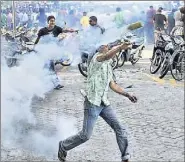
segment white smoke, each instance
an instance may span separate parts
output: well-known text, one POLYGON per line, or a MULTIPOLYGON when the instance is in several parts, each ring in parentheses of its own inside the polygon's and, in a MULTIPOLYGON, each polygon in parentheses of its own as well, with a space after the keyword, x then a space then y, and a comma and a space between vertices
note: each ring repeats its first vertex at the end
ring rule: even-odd
MULTIPOLYGON (((37 120, 34 114, 31 110, 32 99, 36 96, 44 99, 47 93, 53 89, 53 84, 51 81, 52 77, 47 69, 43 68, 45 63, 49 60, 54 59, 59 59, 64 56, 65 53, 71 53, 73 57, 73 66, 76 66, 79 61, 80 55, 80 47, 81 39, 85 39, 91 43, 93 39, 97 39, 100 35, 92 35, 89 37, 84 36, 80 37, 78 35, 73 38, 71 37, 65 40, 61 45, 57 45, 55 41, 48 39, 46 42, 36 46, 37 53, 26 55, 22 57, 23 59, 18 67, 8 68, 4 62, 1 65, 1 83, 2 87, 1 96, 1 122, 2 130, 1 128, 2 140, 2 144, 8 147, 14 146, 19 147, 17 143, 16 144, 17 139, 23 138, 25 140, 20 144, 19 142, 20 147, 34 150, 34 153, 43 154, 47 157, 51 154, 56 154, 57 149, 59 140, 61 140, 75 133, 76 131, 74 118, 72 117, 61 116, 59 121, 57 121, 56 129, 57 133, 52 136, 46 136, 42 131, 34 130, 31 131, 26 135, 19 130, 16 129, 24 129, 24 124, 33 125, 34 127, 37 123, 37 120)), ((113 23, 110 23, 109 29, 108 29, 103 37, 99 40, 98 45, 108 43, 114 41, 120 37, 122 30, 115 28, 113 23)), ((105 27, 110 17, 103 16, 106 23, 101 25, 105 27)))
POLYGON ((26 125, 35 126, 38 124, 37 119, 34 113, 32 113, 32 99, 36 96, 44 99, 47 93, 53 90, 53 83, 51 82, 52 76, 48 70, 44 68, 44 65, 48 60, 61 58, 63 53, 60 47, 54 43, 49 43, 45 44, 37 45, 36 50, 39 52, 23 56, 19 66, 10 68, 6 66, 4 59, 2 59, 1 70, 1 83, 2 87, 1 92, 1 128, 2 142, 3 146, 10 148, 13 147, 19 147, 28 149, 32 151, 34 150, 34 154, 39 153, 47 157, 49 152, 51 154, 56 154, 57 149, 59 141, 75 133, 77 129, 74 127, 75 121, 71 116, 71 120, 69 120, 70 116, 66 118, 65 114, 55 125, 56 129, 56 135, 49 137, 44 134, 44 133, 37 130, 33 130, 25 134, 21 132, 26 130, 26 125), (20 143, 16 143, 20 139, 25 139, 20 143))

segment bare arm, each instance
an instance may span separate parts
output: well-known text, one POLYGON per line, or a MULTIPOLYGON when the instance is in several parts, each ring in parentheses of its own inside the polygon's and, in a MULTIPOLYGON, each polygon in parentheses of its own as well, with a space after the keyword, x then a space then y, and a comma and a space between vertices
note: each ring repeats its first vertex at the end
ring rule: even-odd
POLYGON ((125 93, 122 87, 121 87, 113 81, 111 81, 109 85, 112 90, 117 93, 126 97, 129 97, 129 95, 126 91, 125 93))
POLYGON ((38 33, 37 40, 36 38, 35 45, 39 42, 40 39, 43 34, 43 29, 40 29, 38 33))
POLYGON ((137 102, 137 98, 134 96, 133 96, 126 92, 124 92, 123 88, 122 88, 117 84, 113 81, 111 81, 109 85, 111 89, 115 92, 128 98, 129 98, 130 101, 134 103, 136 103, 137 102))
POLYGON ((36 45, 39 41, 40 39, 40 37, 39 36, 38 36, 35 42, 36 45))
POLYGON ((78 30, 70 29, 63 29, 64 34, 65 33, 69 33, 76 32, 78 30))
POLYGON ((97 59, 98 62, 102 62, 110 59, 114 56, 120 51, 123 49, 127 48, 128 46, 128 44, 124 44, 116 46, 107 52, 106 54, 98 55, 96 59, 97 59))

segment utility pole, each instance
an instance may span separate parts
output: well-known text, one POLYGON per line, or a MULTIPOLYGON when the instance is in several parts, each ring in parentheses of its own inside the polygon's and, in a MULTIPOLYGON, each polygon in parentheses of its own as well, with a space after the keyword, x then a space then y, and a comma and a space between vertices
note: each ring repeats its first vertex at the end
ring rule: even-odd
POLYGON ((15 18, 16 20, 15 9, 15 1, 12 1, 12 8, 13 22, 13 35, 15 39, 16 29, 16 23, 15 18))

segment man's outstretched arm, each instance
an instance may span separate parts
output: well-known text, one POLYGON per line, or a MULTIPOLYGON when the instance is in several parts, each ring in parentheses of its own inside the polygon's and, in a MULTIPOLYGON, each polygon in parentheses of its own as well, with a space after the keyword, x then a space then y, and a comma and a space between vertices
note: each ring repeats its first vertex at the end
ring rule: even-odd
POLYGON ((40 39, 40 37, 38 36, 34 44, 36 45, 39 41, 40 39))
POLYGON ((112 80, 109 84, 110 88, 115 92, 128 98, 129 98, 130 101, 134 103, 136 103, 137 102, 137 98, 136 97, 131 95, 123 90, 123 88, 122 88, 117 84, 113 81, 112 80))
POLYGON ((63 29, 63 33, 68 33, 77 32, 79 30, 69 29, 63 29))
POLYGON ((115 56, 118 52, 129 47, 127 46, 131 44, 122 43, 124 44, 118 45, 114 47, 105 54, 102 54, 97 56, 97 60, 98 62, 102 62, 110 59, 115 56))

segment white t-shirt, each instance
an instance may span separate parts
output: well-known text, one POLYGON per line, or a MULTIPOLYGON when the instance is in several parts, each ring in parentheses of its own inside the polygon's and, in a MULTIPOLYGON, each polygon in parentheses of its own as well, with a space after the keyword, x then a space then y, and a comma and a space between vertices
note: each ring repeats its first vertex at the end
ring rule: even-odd
POLYGON ((28 16, 25 12, 22 17, 22 22, 24 22, 28 21, 28 16))
POLYGON ((175 26, 183 26, 184 24, 182 20, 181 20, 183 15, 180 11, 176 11, 174 15, 175 22, 175 26))

